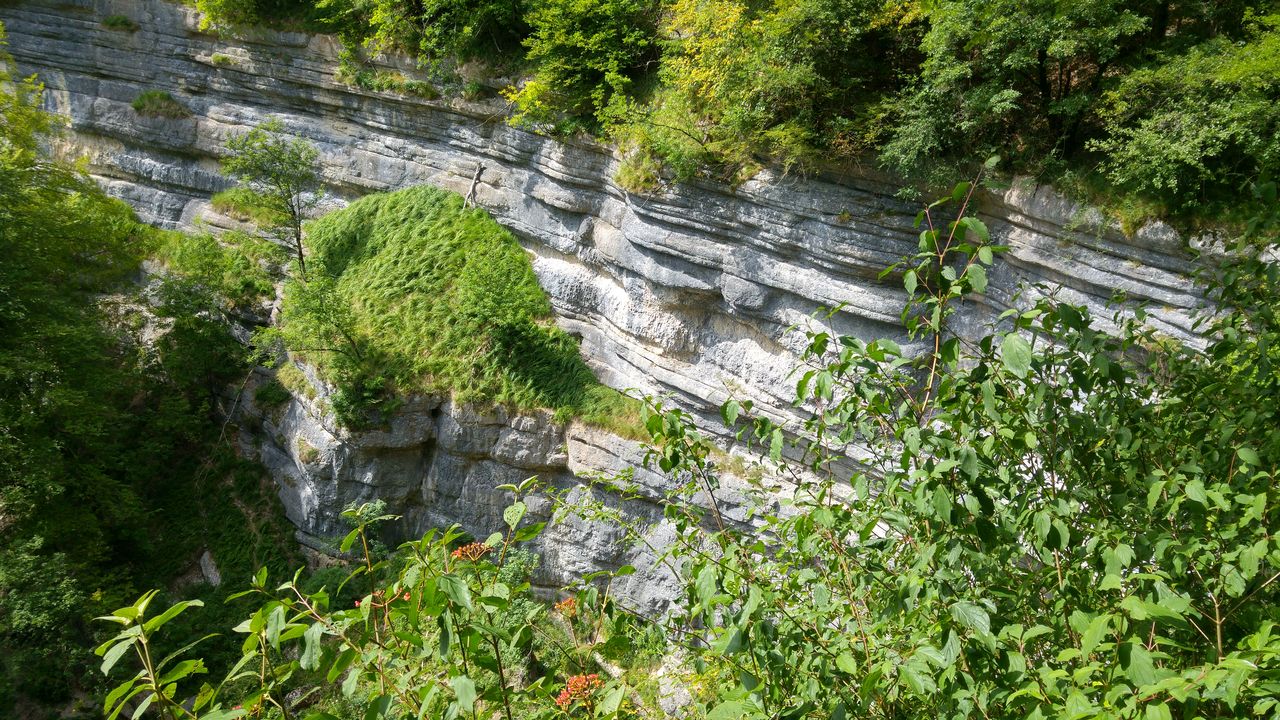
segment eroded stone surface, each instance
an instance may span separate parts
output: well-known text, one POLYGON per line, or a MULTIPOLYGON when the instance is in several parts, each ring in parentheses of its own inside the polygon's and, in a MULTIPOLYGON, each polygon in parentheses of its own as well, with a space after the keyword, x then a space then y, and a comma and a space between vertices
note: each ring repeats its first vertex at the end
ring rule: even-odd
MULTIPOLYGON (((261 31, 234 38, 200 31, 194 9, 162 0, 32 0, 0 8, 14 55, 25 72, 37 72, 47 87, 46 103, 71 121, 58 150, 83 158, 109 192, 130 202, 147 221, 170 227, 231 223, 210 211, 208 197, 228 185, 217 169, 226 138, 273 117, 320 148, 325 179, 337 204, 363 193, 426 183, 466 193, 478 163, 484 165, 476 200, 521 238, 563 327, 581 337, 584 354, 603 380, 614 387, 664 393, 714 426, 714 409, 733 390, 776 418, 791 418, 792 369, 803 338, 788 327, 807 324, 866 337, 895 335, 903 295, 896 283, 876 280, 880 270, 915 249, 914 208, 893 198, 893 184, 869 175, 785 178, 766 171, 737 188, 697 181, 647 196, 628 194, 611 180, 618 160, 612 149, 584 140, 559 142, 505 125, 502 102, 431 101, 346 87, 334 79, 338 46, 331 37, 261 31), (167 89, 192 115, 176 120, 139 117, 129 105, 140 91, 167 89), (125 14, 141 27, 131 34, 102 28, 102 18, 125 14), (821 306, 843 308, 822 323, 808 319, 821 306)), ((416 528, 459 522, 480 537, 497 528, 506 499, 491 488, 537 473, 562 488, 576 486, 575 474, 615 471, 638 463, 639 448, 597 430, 558 426, 547 417, 480 413, 431 399, 413 399, 384 431, 356 434, 334 429, 318 405, 303 398, 264 419, 246 439, 277 477, 292 520, 305 532, 320 535, 337 531, 336 516, 347 502, 382 496, 416 528)), ((1100 311, 1117 290, 1150 304, 1150 317, 1166 333, 1189 338, 1189 310, 1199 302, 1178 235, 1153 225, 1131 237, 1047 188, 1024 183, 980 199, 980 213, 997 241, 1011 248, 990 271, 986 296, 963 307, 956 321, 961 332, 976 335, 1003 309, 1050 291, 1100 311)), ((542 542, 545 582, 624 563, 643 565, 635 550, 620 546, 617 528, 572 522, 552 529, 542 542)), ((635 480, 651 499, 626 502, 635 517, 656 517, 666 480, 640 471, 635 480)), ((640 574, 626 581, 640 606, 660 606, 660 576, 640 574)))
MULTIPOLYGON (((416 538, 430 529, 458 524, 479 540, 505 529, 503 510, 515 499, 510 492, 495 489, 502 484, 516 485, 536 474, 543 488, 524 499, 529 507, 525 523, 548 522, 546 530, 531 546, 543 559, 535 580, 540 587, 559 588, 593 572, 633 565, 638 572, 615 581, 614 593, 636 611, 658 615, 673 598, 678 587, 672 569, 656 563, 652 548, 665 548, 672 538, 672 527, 663 519, 662 504, 672 485, 668 478, 643 468, 644 450, 639 444, 579 423, 556 423, 550 413, 514 414, 501 409, 483 410, 432 397, 410 397, 385 428, 356 432, 339 426, 327 410, 330 390, 311 374, 311 392, 299 394, 280 407, 258 407, 254 391, 270 377, 262 372, 246 385, 236 403, 242 449, 259 459, 277 481, 288 518, 299 528, 307 545, 324 548, 323 539, 339 537, 347 531, 339 515, 348 506, 381 498, 403 520, 387 525, 387 541, 416 538), (643 542, 629 542, 623 528, 612 522, 563 513, 555 518, 549 491, 568 494, 569 505, 594 498, 646 527, 643 542), (616 477, 626 472, 630 490, 624 495, 582 481, 586 477, 616 477)), ((728 521, 745 526, 746 482, 725 476, 717 496, 728 521)))

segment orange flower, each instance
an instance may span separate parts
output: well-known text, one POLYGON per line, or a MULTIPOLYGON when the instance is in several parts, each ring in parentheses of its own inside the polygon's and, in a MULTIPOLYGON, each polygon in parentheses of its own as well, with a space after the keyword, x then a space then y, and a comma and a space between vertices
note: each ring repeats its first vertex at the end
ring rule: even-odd
POLYGON ((596 690, 603 686, 603 683, 595 672, 587 675, 577 675, 569 677, 565 687, 557 697, 555 702, 563 711, 575 701, 587 701, 596 690))
POLYGON ((458 548, 453 551, 452 556, 455 559, 463 559, 474 562, 480 559, 493 549, 482 543, 474 542, 458 548))
POLYGON ((576 599, 573 597, 570 597, 553 605, 554 610, 566 617, 572 617, 576 615, 576 599))

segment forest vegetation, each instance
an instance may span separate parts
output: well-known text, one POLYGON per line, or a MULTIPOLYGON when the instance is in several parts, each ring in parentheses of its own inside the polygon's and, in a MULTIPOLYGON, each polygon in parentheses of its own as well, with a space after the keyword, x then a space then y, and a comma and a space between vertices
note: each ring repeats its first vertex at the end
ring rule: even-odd
POLYGON ((1031 174, 1100 203, 1130 222, 1157 215, 1186 223, 1242 221, 1254 211, 1237 189, 1259 176, 1275 177, 1280 164, 1280 5, 1273 1, 1071 0, 781 0, 766 3, 741 0, 468 0, 196 0, 211 25, 234 31, 235 26, 271 22, 336 33, 350 47, 349 61, 391 50, 409 53, 455 88, 474 85, 479 65, 491 76, 522 78, 504 90, 513 104, 513 121, 551 133, 598 133, 623 147, 630 156, 622 176, 633 190, 703 174, 735 182, 769 165, 807 172, 841 163, 885 168, 921 188, 949 186, 995 154, 1003 172, 1031 174))

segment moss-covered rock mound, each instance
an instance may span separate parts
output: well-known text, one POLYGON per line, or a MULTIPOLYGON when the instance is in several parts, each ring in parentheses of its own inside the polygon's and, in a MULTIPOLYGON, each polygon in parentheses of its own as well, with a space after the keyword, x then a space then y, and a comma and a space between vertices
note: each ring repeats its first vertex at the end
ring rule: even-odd
POLYGON ((280 331, 288 349, 314 363, 338 388, 333 407, 348 423, 391 401, 398 395, 419 392, 450 393, 463 402, 489 401, 516 408, 554 408, 563 420, 573 416, 621 430, 635 422, 631 401, 600 384, 580 357, 576 340, 554 325, 550 304, 537 282, 530 261, 514 237, 482 210, 466 208, 458 194, 422 186, 365 197, 308 225, 308 273, 288 283, 280 331))

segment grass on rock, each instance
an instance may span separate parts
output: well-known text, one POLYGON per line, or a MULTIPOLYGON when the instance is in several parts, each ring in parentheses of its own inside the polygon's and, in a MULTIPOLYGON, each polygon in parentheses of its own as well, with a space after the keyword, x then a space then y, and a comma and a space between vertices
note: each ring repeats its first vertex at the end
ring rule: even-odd
POLYGON ((132 104, 133 109, 140 115, 151 117, 161 117, 176 119, 189 116, 190 112, 167 92, 162 90, 151 89, 144 91, 137 96, 132 104))
POLYGON ((131 33, 137 31, 140 27, 137 23, 127 16, 119 14, 114 14, 106 17, 101 21, 101 25, 107 29, 131 33))
MULTIPOLYGON (((519 409, 552 408, 560 421, 573 417, 634 437, 640 428, 638 402, 600 384, 580 356, 577 341, 554 324, 550 303, 538 284, 529 259, 514 237, 482 210, 465 208, 460 195, 421 185, 394 193, 370 195, 308 225, 308 276, 287 286, 281 333, 288 347, 317 365, 355 407, 367 406, 373 397, 419 392, 451 393, 459 402, 492 402, 519 409)), ((333 405, 342 415, 341 397, 333 405)))

